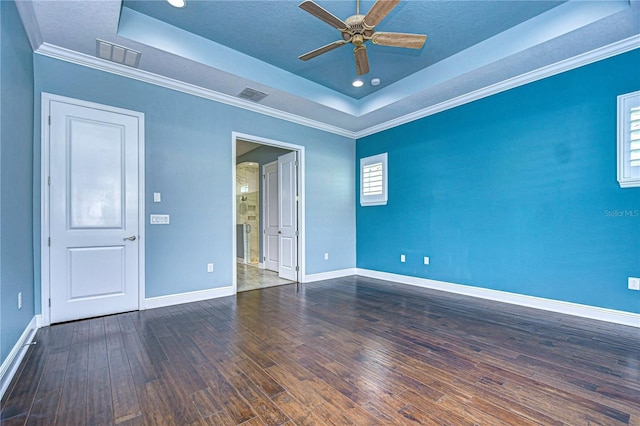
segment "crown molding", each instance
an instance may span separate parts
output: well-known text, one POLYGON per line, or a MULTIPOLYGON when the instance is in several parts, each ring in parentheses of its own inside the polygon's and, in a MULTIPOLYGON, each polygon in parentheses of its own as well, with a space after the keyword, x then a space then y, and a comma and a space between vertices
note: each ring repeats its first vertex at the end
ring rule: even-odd
POLYGON ((640 48, 640 34, 614 43, 538 69, 494 84, 468 93, 446 101, 355 132, 339 127, 240 99, 235 97, 187 83, 141 70, 114 63, 46 43, 41 43, 34 53, 148 83, 200 97, 272 117, 353 139, 361 138, 432 115, 542 79, 640 48))
POLYGON ((41 55, 121 76, 203 98, 272 117, 342 136, 355 139, 355 133, 335 126, 244 100, 239 98, 159 75, 146 71, 118 64, 47 43, 42 43, 34 52, 41 55))
POLYGON ((640 34, 614 43, 541 68, 468 93, 446 101, 379 124, 354 133, 356 139, 364 137, 426 117, 453 108, 514 88, 577 68, 633 50, 640 48, 640 34))

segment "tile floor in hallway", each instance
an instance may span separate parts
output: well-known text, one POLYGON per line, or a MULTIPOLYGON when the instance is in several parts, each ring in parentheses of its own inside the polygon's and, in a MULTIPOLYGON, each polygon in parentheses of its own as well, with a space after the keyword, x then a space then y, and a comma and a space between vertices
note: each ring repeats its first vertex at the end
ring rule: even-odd
POLYGON ((237 262, 237 291, 239 292, 265 288, 293 283, 293 281, 280 278, 276 272, 260 268, 254 265, 237 262))

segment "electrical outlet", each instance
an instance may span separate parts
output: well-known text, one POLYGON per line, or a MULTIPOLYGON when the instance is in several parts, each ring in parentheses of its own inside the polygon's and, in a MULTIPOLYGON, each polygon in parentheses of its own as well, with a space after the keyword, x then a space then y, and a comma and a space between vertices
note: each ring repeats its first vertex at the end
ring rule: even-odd
POLYGON ((329 255, 328 253, 324 253, 324 259, 325 261, 329 259, 329 255))
POLYGON ((425 256, 423 260, 424 264, 425 265, 429 265, 430 260, 428 256, 425 256))
POLYGON ((154 203, 160 203, 161 201, 161 193, 157 192, 154 192, 153 195, 153 199, 154 203))
POLYGON ((640 290, 640 278, 629 277, 628 280, 628 289, 633 290, 640 290))
POLYGON ((212 263, 208 263, 207 266, 207 272, 209 273, 213 272, 214 268, 214 264, 212 263))
POLYGON ((20 291, 18 294, 18 309, 21 309, 22 307, 22 294, 20 291))
POLYGON ((406 262, 406 258, 404 254, 401 254, 400 259, 400 260, 402 263, 406 262))

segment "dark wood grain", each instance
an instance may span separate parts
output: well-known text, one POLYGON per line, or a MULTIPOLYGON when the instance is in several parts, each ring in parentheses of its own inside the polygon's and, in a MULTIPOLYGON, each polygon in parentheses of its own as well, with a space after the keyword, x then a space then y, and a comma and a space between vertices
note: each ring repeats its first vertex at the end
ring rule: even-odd
POLYGON ((365 425, 390 424, 441 425, 640 425, 640 329, 368 279, 350 277, 304 285, 290 285, 246 292, 237 296, 61 324, 37 330, 36 345, 31 347, 2 401, 1 425, 49 424, 70 425, 365 425))

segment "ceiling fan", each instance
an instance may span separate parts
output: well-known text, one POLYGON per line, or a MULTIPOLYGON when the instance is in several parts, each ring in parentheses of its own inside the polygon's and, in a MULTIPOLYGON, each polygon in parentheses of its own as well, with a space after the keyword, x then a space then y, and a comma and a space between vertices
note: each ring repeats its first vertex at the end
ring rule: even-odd
POLYGON ((341 32, 342 39, 326 45, 299 56, 301 60, 306 61, 337 48, 345 44, 350 43, 354 45, 354 55, 357 75, 362 75, 369 72, 369 64, 365 43, 370 40, 375 44, 387 46, 420 49, 426 41, 426 35, 418 34, 382 32, 375 32, 374 28, 383 20, 401 0, 378 0, 365 16, 360 14, 359 5, 360 1, 356 0, 356 14, 343 21, 324 9, 312 0, 305 0, 298 6, 302 9, 337 29, 341 32))

